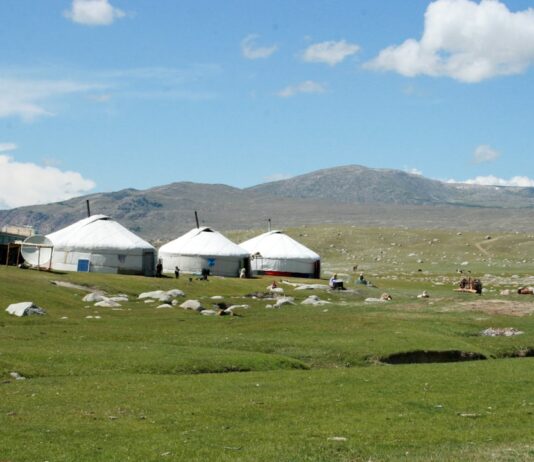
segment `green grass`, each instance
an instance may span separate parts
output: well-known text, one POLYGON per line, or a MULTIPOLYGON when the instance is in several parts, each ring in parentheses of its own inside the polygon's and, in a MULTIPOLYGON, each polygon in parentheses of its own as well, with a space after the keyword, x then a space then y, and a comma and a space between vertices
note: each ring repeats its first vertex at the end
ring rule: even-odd
POLYGON ((484 234, 412 230, 369 230, 346 227, 290 230, 293 235, 321 253, 325 271, 347 272, 345 278, 354 281, 353 263, 356 259, 377 288, 348 285, 354 290, 338 293, 297 291, 283 284, 287 294, 295 297, 297 304, 276 310, 264 308, 268 302, 244 297, 248 293, 264 290, 272 278, 246 280, 211 278, 209 282, 94 274, 57 274, 0 267, 0 461, 242 460, 246 461, 475 460, 534 460, 534 392, 534 359, 509 357, 534 347, 534 317, 497 314, 485 308, 499 302, 529 308, 534 298, 516 295, 501 297, 498 291, 528 281, 534 269, 529 235, 499 234, 486 241, 484 234), (212 295, 222 295, 227 303, 248 304, 251 308, 238 310, 239 317, 208 317, 178 308, 159 309, 136 298, 141 291, 178 288, 210 308, 212 295), (457 350, 485 355, 487 361, 439 364, 383 365, 380 360, 392 354, 419 350, 442 351, 457 350), (83 302, 84 291, 53 286, 50 280, 63 280, 129 296, 119 311, 83 302), (459 276, 454 263, 466 260, 472 274, 483 278, 487 292, 480 297, 451 291, 459 276), (43 317, 15 318, 3 311, 8 304, 25 300, 32 301, 48 310, 43 317), (514 327, 526 333, 512 338, 481 337, 479 332, 488 327, 514 327), (364 299, 386 291, 394 296, 388 304, 365 304, 364 299), (316 307, 299 304, 312 292, 332 304, 316 307), (16 381, 9 376, 15 370, 28 379, 16 381), (423 301, 416 296, 427 289, 432 297, 423 301))

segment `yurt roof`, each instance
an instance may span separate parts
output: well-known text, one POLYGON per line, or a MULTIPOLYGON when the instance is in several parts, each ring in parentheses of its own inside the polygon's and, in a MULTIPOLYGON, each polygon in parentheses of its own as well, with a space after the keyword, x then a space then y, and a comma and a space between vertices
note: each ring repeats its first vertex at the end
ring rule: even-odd
POLYGON ((259 253, 263 258, 290 259, 300 259, 319 260, 321 256, 279 230, 273 230, 255 237, 239 244, 239 245, 245 249, 252 255, 259 253))
POLYGON ((47 237, 51 240, 55 248, 59 248, 67 250, 76 249, 94 250, 98 249, 100 250, 113 249, 125 251, 135 249, 154 249, 153 246, 118 223, 109 217, 104 215, 93 215, 48 235, 47 237))
POLYGON ((178 238, 163 245, 158 251, 171 254, 190 255, 213 256, 233 256, 242 258, 250 256, 247 251, 231 241, 219 232, 207 227, 200 227, 191 230, 178 238))

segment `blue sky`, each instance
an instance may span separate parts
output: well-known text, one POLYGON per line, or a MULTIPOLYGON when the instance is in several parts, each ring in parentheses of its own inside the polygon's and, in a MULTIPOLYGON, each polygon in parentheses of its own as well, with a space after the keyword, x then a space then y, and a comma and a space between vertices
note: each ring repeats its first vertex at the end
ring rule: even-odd
POLYGON ((327 0, 216 1, 194 0, 1 0, 0 13, 0 208, 54 201, 86 193, 134 187, 140 189, 180 181, 222 183, 242 187, 340 165, 357 164, 378 168, 396 168, 443 180, 534 186, 534 173, 529 154, 534 151, 533 111, 534 14, 529 1, 469 0, 327 0))

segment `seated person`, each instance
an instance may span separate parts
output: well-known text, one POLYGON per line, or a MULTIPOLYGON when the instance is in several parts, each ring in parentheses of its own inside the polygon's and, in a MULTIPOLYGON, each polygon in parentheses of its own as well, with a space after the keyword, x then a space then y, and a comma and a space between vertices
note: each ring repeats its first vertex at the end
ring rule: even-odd
POLYGON ((356 281, 356 284, 368 285, 368 281, 364 278, 364 274, 362 273, 360 273, 359 277, 356 281))
POLYGON ((329 283, 330 288, 335 289, 343 290, 344 288, 343 284, 343 280, 337 278, 337 274, 335 274, 330 278, 329 283))

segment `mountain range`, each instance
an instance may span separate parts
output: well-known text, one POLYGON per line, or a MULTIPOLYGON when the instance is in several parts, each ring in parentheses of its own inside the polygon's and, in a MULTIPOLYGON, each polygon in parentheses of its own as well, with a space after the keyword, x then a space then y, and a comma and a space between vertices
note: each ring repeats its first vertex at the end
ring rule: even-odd
POLYGON ((346 223, 362 226, 402 226, 426 228, 453 228, 464 229, 526 231, 531 230, 534 216, 534 188, 502 187, 446 183, 397 170, 387 169, 375 169, 352 165, 321 170, 290 178, 242 189, 220 184, 206 184, 179 182, 144 190, 126 189, 115 192, 93 194, 50 204, 30 206, 0 211, 0 225, 31 225, 40 233, 47 233, 65 226, 86 216, 86 200, 90 201, 91 212, 109 215, 133 231, 156 243, 175 237, 195 226, 194 211, 198 211, 201 223, 222 230, 265 228, 269 217, 276 228, 307 225, 346 223))

